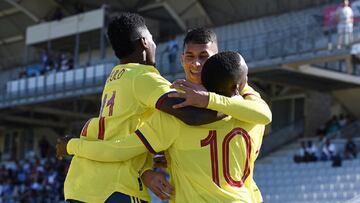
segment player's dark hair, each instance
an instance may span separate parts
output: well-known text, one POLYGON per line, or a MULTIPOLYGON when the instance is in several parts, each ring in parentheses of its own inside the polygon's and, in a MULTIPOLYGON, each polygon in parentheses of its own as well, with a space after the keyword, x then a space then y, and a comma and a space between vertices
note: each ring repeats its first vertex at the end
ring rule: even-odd
POLYGON ((144 18, 138 14, 132 13, 123 13, 118 16, 112 18, 108 26, 107 33, 108 38, 116 56, 120 59, 129 55, 135 51, 136 45, 136 41, 133 37, 139 34, 138 33, 140 29, 147 29, 144 18))
POLYGON ((237 84, 241 74, 247 74, 241 64, 246 64, 240 60, 244 60, 239 53, 231 51, 225 51, 227 52, 222 52, 214 55, 207 60, 204 65, 202 69, 201 77, 202 83, 207 90, 219 94, 226 96, 232 96, 230 88, 237 84))
POLYGON ((197 44, 206 44, 210 42, 217 43, 217 38, 215 32, 212 31, 212 30, 205 28, 194 28, 196 29, 189 30, 186 35, 184 40, 183 47, 185 47, 185 43, 186 44, 190 42, 197 44))

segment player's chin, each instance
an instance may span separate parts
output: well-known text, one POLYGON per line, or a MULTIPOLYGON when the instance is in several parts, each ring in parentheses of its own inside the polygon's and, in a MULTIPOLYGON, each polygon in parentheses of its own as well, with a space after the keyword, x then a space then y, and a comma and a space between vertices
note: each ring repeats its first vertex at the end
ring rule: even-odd
POLYGON ((194 83, 195 84, 201 84, 201 78, 197 76, 194 76, 192 80, 190 82, 194 83))

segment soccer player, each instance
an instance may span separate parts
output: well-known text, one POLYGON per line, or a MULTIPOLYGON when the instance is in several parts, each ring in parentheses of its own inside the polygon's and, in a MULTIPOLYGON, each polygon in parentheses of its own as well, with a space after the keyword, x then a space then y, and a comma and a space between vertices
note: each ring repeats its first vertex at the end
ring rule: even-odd
MULTIPOLYGON (((184 102, 174 105, 175 108, 181 108, 185 106, 196 106, 202 108, 207 108, 219 111, 232 116, 240 120, 256 124, 268 124, 271 120, 271 113, 266 104, 261 98, 259 94, 246 84, 244 88, 241 90, 240 94, 244 99, 243 101, 239 102, 230 101, 228 97, 218 97, 215 93, 207 92, 201 85, 201 70, 203 65, 207 59, 218 52, 217 39, 216 35, 212 30, 204 28, 197 28, 188 32, 184 39, 183 46, 184 48, 181 57, 181 61, 185 72, 186 80, 178 80, 173 83, 173 87, 179 89, 183 90, 183 93, 179 92, 169 94, 170 97, 178 97, 186 99, 184 102), (253 107, 254 103, 258 108, 258 112, 266 112, 267 117, 260 114, 255 115, 253 107), (219 102, 208 102, 218 100, 219 102), (241 110, 236 109, 241 107, 241 110)), ((261 193, 254 180, 252 180, 251 189, 253 202, 263 202, 261 193)), ((262 142, 262 136, 256 144, 257 148, 254 161, 259 154, 262 142)), ((229 98, 232 99, 239 99, 237 98, 229 98)))
POLYGON ((169 97, 178 97, 186 99, 185 101, 173 106, 176 108, 180 108, 186 106, 196 106, 202 108, 207 108, 230 115, 240 120, 256 124, 267 124, 271 122, 271 112, 266 103, 261 98, 259 94, 246 84, 239 94, 245 99, 239 102, 239 97, 235 98, 230 98, 207 92, 201 85, 201 72, 203 64, 205 63, 207 59, 218 52, 217 36, 212 30, 205 28, 197 28, 189 31, 186 35, 183 42, 183 52, 181 56, 181 61, 185 74, 186 80, 178 80, 173 83, 173 87, 185 91, 185 93, 173 93, 169 94, 169 97))
MULTIPOLYGON (((250 189, 252 182, 252 176, 258 140, 263 138, 264 125, 256 125, 240 121, 231 117, 227 117, 220 121, 196 127, 187 125, 173 117, 158 111, 153 115, 131 135, 125 138, 113 141, 94 142, 77 139, 70 140, 67 147, 69 153, 100 161, 124 161, 143 154, 148 150, 152 153, 166 150, 171 158, 169 169, 175 189, 175 194, 170 201, 177 202, 247 202, 253 202, 250 189)), ((215 55, 206 61, 202 71, 202 82, 208 91, 217 93, 227 97, 239 95, 240 89, 246 84, 247 67, 243 58, 237 52, 224 52, 215 55)), ((92 120, 88 126, 88 130, 99 131, 97 124, 98 118, 92 120)), ((111 120, 115 126, 118 120, 111 120)))
MULTIPOLYGON (((102 97, 102 105, 97 123, 99 130, 95 132, 86 129, 89 122, 85 125, 81 134, 81 139, 88 140, 110 140, 119 139, 133 131, 145 120, 150 116, 156 108, 171 114, 188 124, 199 125, 215 121, 221 118, 215 111, 193 108, 175 109, 171 106, 183 100, 169 98, 165 95, 171 91, 169 82, 162 78, 154 67, 155 45, 142 17, 128 13, 122 15, 111 22, 108 28, 108 36, 116 56, 124 63, 114 67, 105 85, 102 97), (114 119, 118 125, 112 125, 114 119)), ((109 202, 116 201, 121 202, 148 201, 149 197, 146 190, 143 186, 140 177, 145 170, 143 168, 147 155, 141 155, 121 163, 102 163, 76 156, 72 160, 64 187, 65 199, 70 202, 109 202)), ((255 109, 254 114, 259 113, 255 109)))
MULTIPOLYGON (((122 64, 114 67, 106 82, 102 96, 102 104, 98 122, 99 130, 96 134, 86 131, 86 124, 81 135, 81 139, 90 140, 108 140, 119 139, 119 135, 129 134, 133 131, 154 112, 156 108, 174 115, 189 124, 202 124, 212 122, 220 119, 216 112, 204 109, 189 108, 180 110, 171 107, 181 100, 166 97, 166 93, 171 92, 170 83, 162 77, 154 67, 156 46, 146 26, 142 17, 136 14, 124 13, 110 22, 108 26, 108 37, 116 56, 120 59, 122 64), (109 125, 108 122, 114 119, 118 121, 118 126, 109 125)), ((75 156, 72 160, 64 185, 65 199, 70 202, 110 202, 115 201, 120 202, 149 201, 149 196, 140 179, 147 155, 142 155, 121 163, 101 163, 75 156)))

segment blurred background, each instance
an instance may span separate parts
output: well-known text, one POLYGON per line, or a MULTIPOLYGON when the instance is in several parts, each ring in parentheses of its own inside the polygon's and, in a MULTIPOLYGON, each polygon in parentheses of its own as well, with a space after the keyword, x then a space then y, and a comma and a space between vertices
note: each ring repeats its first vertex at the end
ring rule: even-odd
POLYGON ((203 26, 212 28, 217 34, 220 51, 231 50, 241 53, 249 65, 249 82, 268 103, 273 113, 273 122, 267 127, 260 158, 255 164, 255 179, 261 191, 265 202, 278 203, 360 203, 360 160, 357 156, 360 144, 360 0, 351 1, 349 7, 345 12, 343 0, 259 0, 255 1, 237 0, 138 0, 0 0, 0 202, 63 202, 63 183, 70 160, 58 161, 54 157, 56 139, 68 134, 77 136, 87 119, 98 115, 100 107, 100 95, 106 79, 113 66, 118 63, 106 38, 106 28, 110 18, 124 11, 137 12, 143 16, 157 43, 157 68, 170 81, 184 77, 180 61, 184 35, 191 28, 203 26), (353 14, 353 21, 345 21, 350 8, 353 14))

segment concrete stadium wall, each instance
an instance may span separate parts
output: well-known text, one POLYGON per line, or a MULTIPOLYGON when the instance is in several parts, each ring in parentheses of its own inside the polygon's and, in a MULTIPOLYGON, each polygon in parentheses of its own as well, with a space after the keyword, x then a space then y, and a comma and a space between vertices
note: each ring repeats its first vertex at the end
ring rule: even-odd
POLYGON ((333 101, 333 100, 330 94, 313 91, 308 91, 307 93, 306 91, 305 109, 304 114, 305 112, 305 125, 304 136, 309 137, 314 136, 316 132, 317 129, 322 125, 330 118, 331 114, 331 108, 333 101))

